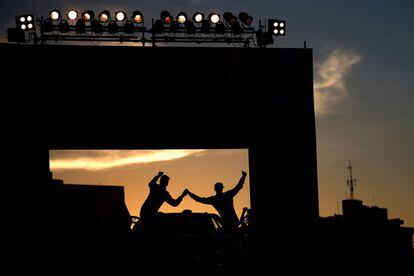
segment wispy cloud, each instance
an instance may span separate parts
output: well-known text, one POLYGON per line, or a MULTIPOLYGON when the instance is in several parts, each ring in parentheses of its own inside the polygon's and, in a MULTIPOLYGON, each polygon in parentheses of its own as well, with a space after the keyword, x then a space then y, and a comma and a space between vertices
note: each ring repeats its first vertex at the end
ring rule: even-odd
POLYGON ((357 53, 338 48, 333 51, 326 59, 316 64, 315 79, 315 105, 316 115, 319 117, 326 114, 334 112, 337 106, 348 94, 345 82, 346 76, 354 65, 361 61, 361 56, 357 53))
POLYGON ((52 150, 50 153, 50 164, 51 170, 94 170, 92 171, 103 170, 118 167, 158 162, 162 162, 174 160, 197 154, 204 152, 204 150, 52 150))

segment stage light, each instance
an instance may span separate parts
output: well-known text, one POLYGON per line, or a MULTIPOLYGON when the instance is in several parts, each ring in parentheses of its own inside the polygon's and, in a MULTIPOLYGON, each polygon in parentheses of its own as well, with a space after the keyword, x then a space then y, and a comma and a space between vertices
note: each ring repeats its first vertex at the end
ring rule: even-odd
POLYGON ((180 24, 184 24, 187 20, 187 17, 186 13, 182 12, 181 12, 177 15, 176 19, 180 24))
POLYGON ((72 20, 76 20, 78 18, 78 14, 76 10, 69 10, 67 14, 68 18, 68 19, 72 20))
POLYGON ((103 27, 99 21, 100 20, 94 19, 92 19, 91 24, 92 29, 94 33, 102 33, 103 29, 103 27))
POLYGON ((52 32, 53 30, 53 24, 51 19, 49 18, 45 19, 42 23, 41 28, 42 26, 42 31, 47 33, 48 32, 52 32))
POLYGON ((62 33, 68 33, 69 31, 69 23, 65 20, 61 20, 61 21, 59 25, 59 31, 62 33))
POLYGON ((215 28, 216 33, 219 34, 225 34, 225 26, 223 22, 217 22, 215 28))
POLYGON ((116 21, 111 20, 108 24, 108 31, 110 34, 114 34, 118 32, 119 30, 119 28, 116 22, 116 21))
POLYGON ((251 25, 253 21, 253 17, 249 15, 245 12, 241 12, 239 15, 239 20, 242 22, 243 26, 250 27, 250 25, 251 25))
POLYGON ((106 23, 110 21, 110 12, 106 10, 105 10, 101 12, 98 16, 99 21, 102 23, 106 23))
POLYGON ((61 18, 61 14, 60 11, 56 10, 52 10, 49 14, 49 18, 54 21, 56 21, 60 19, 61 18))
POLYGON ((223 14, 223 18, 225 21, 227 26, 231 26, 233 25, 237 22, 237 18, 231 13, 230 12, 226 12, 223 14))
POLYGON ((173 18, 169 12, 167 11, 162 11, 160 15, 161 19, 163 23, 169 25, 173 22, 173 18))
POLYGON ((208 34, 209 33, 211 28, 210 21, 208 19, 204 19, 202 22, 201 28, 201 32, 206 33, 204 34, 208 34))
POLYGON ((127 17, 126 13, 122 11, 119 11, 115 13, 115 17, 118 22, 123 22, 127 17))
POLYGON ((125 23, 124 28, 124 32, 127 34, 132 34, 134 31, 134 25, 133 21, 129 20, 125 23))
POLYGON ((94 20, 95 15, 93 11, 92 10, 88 10, 82 13, 82 17, 83 21, 88 22, 90 22, 93 18, 94 20))
POLYGON ((286 34, 286 22, 283 20, 269 19, 268 22, 268 32, 274 35, 279 36, 285 36, 286 34))
POLYGON ((220 22, 220 16, 216 13, 210 13, 208 17, 208 18, 212 24, 216 24, 220 22))
POLYGON ((30 15, 24 15, 16 16, 15 18, 16 24, 16 28, 20 30, 27 31, 35 30, 34 29, 35 27, 33 17, 34 19, 34 16, 29 14, 30 15))
POLYGON ((85 33, 85 27, 86 25, 84 20, 82 19, 78 19, 75 26, 76 30, 76 33, 82 34, 80 33, 85 33))
POLYGON ((133 22, 137 24, 139 24, 143 23, 144 19, 142 13, 139 11, 134 11, 132 15, 133 22))
POLYGON ((204 15, 202 13, 198 12, 194 14, 193 17, 194 22, 198 23, 202 23, 204 19, 204 15))

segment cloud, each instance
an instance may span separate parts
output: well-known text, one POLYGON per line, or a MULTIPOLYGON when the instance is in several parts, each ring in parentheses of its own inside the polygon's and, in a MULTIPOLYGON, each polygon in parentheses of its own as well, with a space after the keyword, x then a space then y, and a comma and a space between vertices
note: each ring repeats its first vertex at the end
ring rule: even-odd
POLYGON ((162 162, 174 160, 197 154, 204 152, 204 150, 52 150, 50 153, 50 167, 52 171, 65 170, 93 170, 91 171, 103 170, 118 167, 158 162, 162 162))
POLYGON ((316 114, 318 117, 334 112, 336 107, 348 94, 345 82, 346 76, 354 65, 361 61, 361 57, 359 54, 339 48, 333 51, 327 58, 316 65, 315 86, 314 84, 315 92, 315 106, 316 114))

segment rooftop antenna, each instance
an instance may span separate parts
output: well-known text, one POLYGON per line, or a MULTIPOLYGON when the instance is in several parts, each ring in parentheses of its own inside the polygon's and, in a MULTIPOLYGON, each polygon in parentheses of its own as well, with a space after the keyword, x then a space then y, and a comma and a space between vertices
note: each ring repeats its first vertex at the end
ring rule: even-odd
POLYGON ((347 180, 347 185, 350 189, 350 198, 351 200, 354 199, 354 189, 356 186, 356 180, 357 179, 353 178, 352 171, 352 166, 351 161, 347 161, 349 162, 349 164, 347 168, 349 171, 349 178, 347 180))

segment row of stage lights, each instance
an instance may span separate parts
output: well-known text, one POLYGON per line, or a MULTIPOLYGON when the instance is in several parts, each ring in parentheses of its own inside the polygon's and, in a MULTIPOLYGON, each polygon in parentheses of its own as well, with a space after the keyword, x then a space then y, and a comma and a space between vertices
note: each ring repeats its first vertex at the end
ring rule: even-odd
MULTIPOLYGON (((59 10, 53 10, 49 13, 49 17, 42 22, 42 28, 44 32, 51 32, 57 29, 62 33, 68 33, 74 25, 74 30, 78 33, 84 33, 87 25, 90 26, 94 33, 103 33, 105 26, 109 33, 116 33, 122 31, 126 33, 132 33, 136 31, 141 31, 145 28, 143 27, 144 19, 143 14, 139 11, 134 11, 129 19, 127 15, 124 11, 118 11, 112 15, 108 10, 104 10, 95 17, 95 13, 90 9, 80 14, 74 9, 67 11, 65 19, 59 10)), ((204 33, 208 33, 212 30, 219 34, 224 34, 227 30, 231 30, 235 35, 240 34, 245 30, 249 30, 254 18, 245 12, 241 12, 238 17, 229 12, 225 12, 223 15, 224 22, 219 14, 214 12, 205 17, 203 13, 197 12, 190 19, 185 12, 181 12, 174 18, 169 11, 162 11, 159 19, 154 22, 151 31, 154 33, 161 33, 167 30, 171 32, 177 32, 181 29, 185 29, 189 33, 195 33, 197 26, 204 33)), ((23 29, 23 25, 19 26, 23 29)))
POLYGON ((151 28, 144 27, 144 16, 140 11, 136 10, 130 15, 123 11, 118 11, 114 13, 105 10, 96 15, 91 9, 80 13, 72 8, 65 13, 55 10, 50 11, 47 18, 36 19, 33 14, 29 14, 16 16, 16 28, 8 28, 8 42, 27 42, 26 35, 35 42, 39 41, 43 42, 48 40, 99 41, 141 41, 145 43, 146 39, 145 34, 150 32, 152 44, 158 41, 177 42, 191 42, 243 43, 247 45, 256 37, 257 46, 264 47, 274 42, 273 36, 286 36, 286 24, 285 20, 267 19, 267 25, 262 25, 260 21, 258 29, 252 28, 253 17, 245 12, 239 13, 237 17, 230 12, 226 12, 221 15, 213 12, 206 16, 199 12, 195 13, 189 18, 185 12, 178 13, 175 17, 168 11, 162 11, 159 18, 151 21, 151 28), (36 29, 40 25, 40 37, 36 29), (112 35, 93 35, 107 33, 112 35), (170 33, 175 35, 157 35, 170 33), (176 37, 176 33, 185 34, 176 37), (137 37, 134 33, 141 33, 137 37), (128 37, 122 34, 130 34, 128 37))

